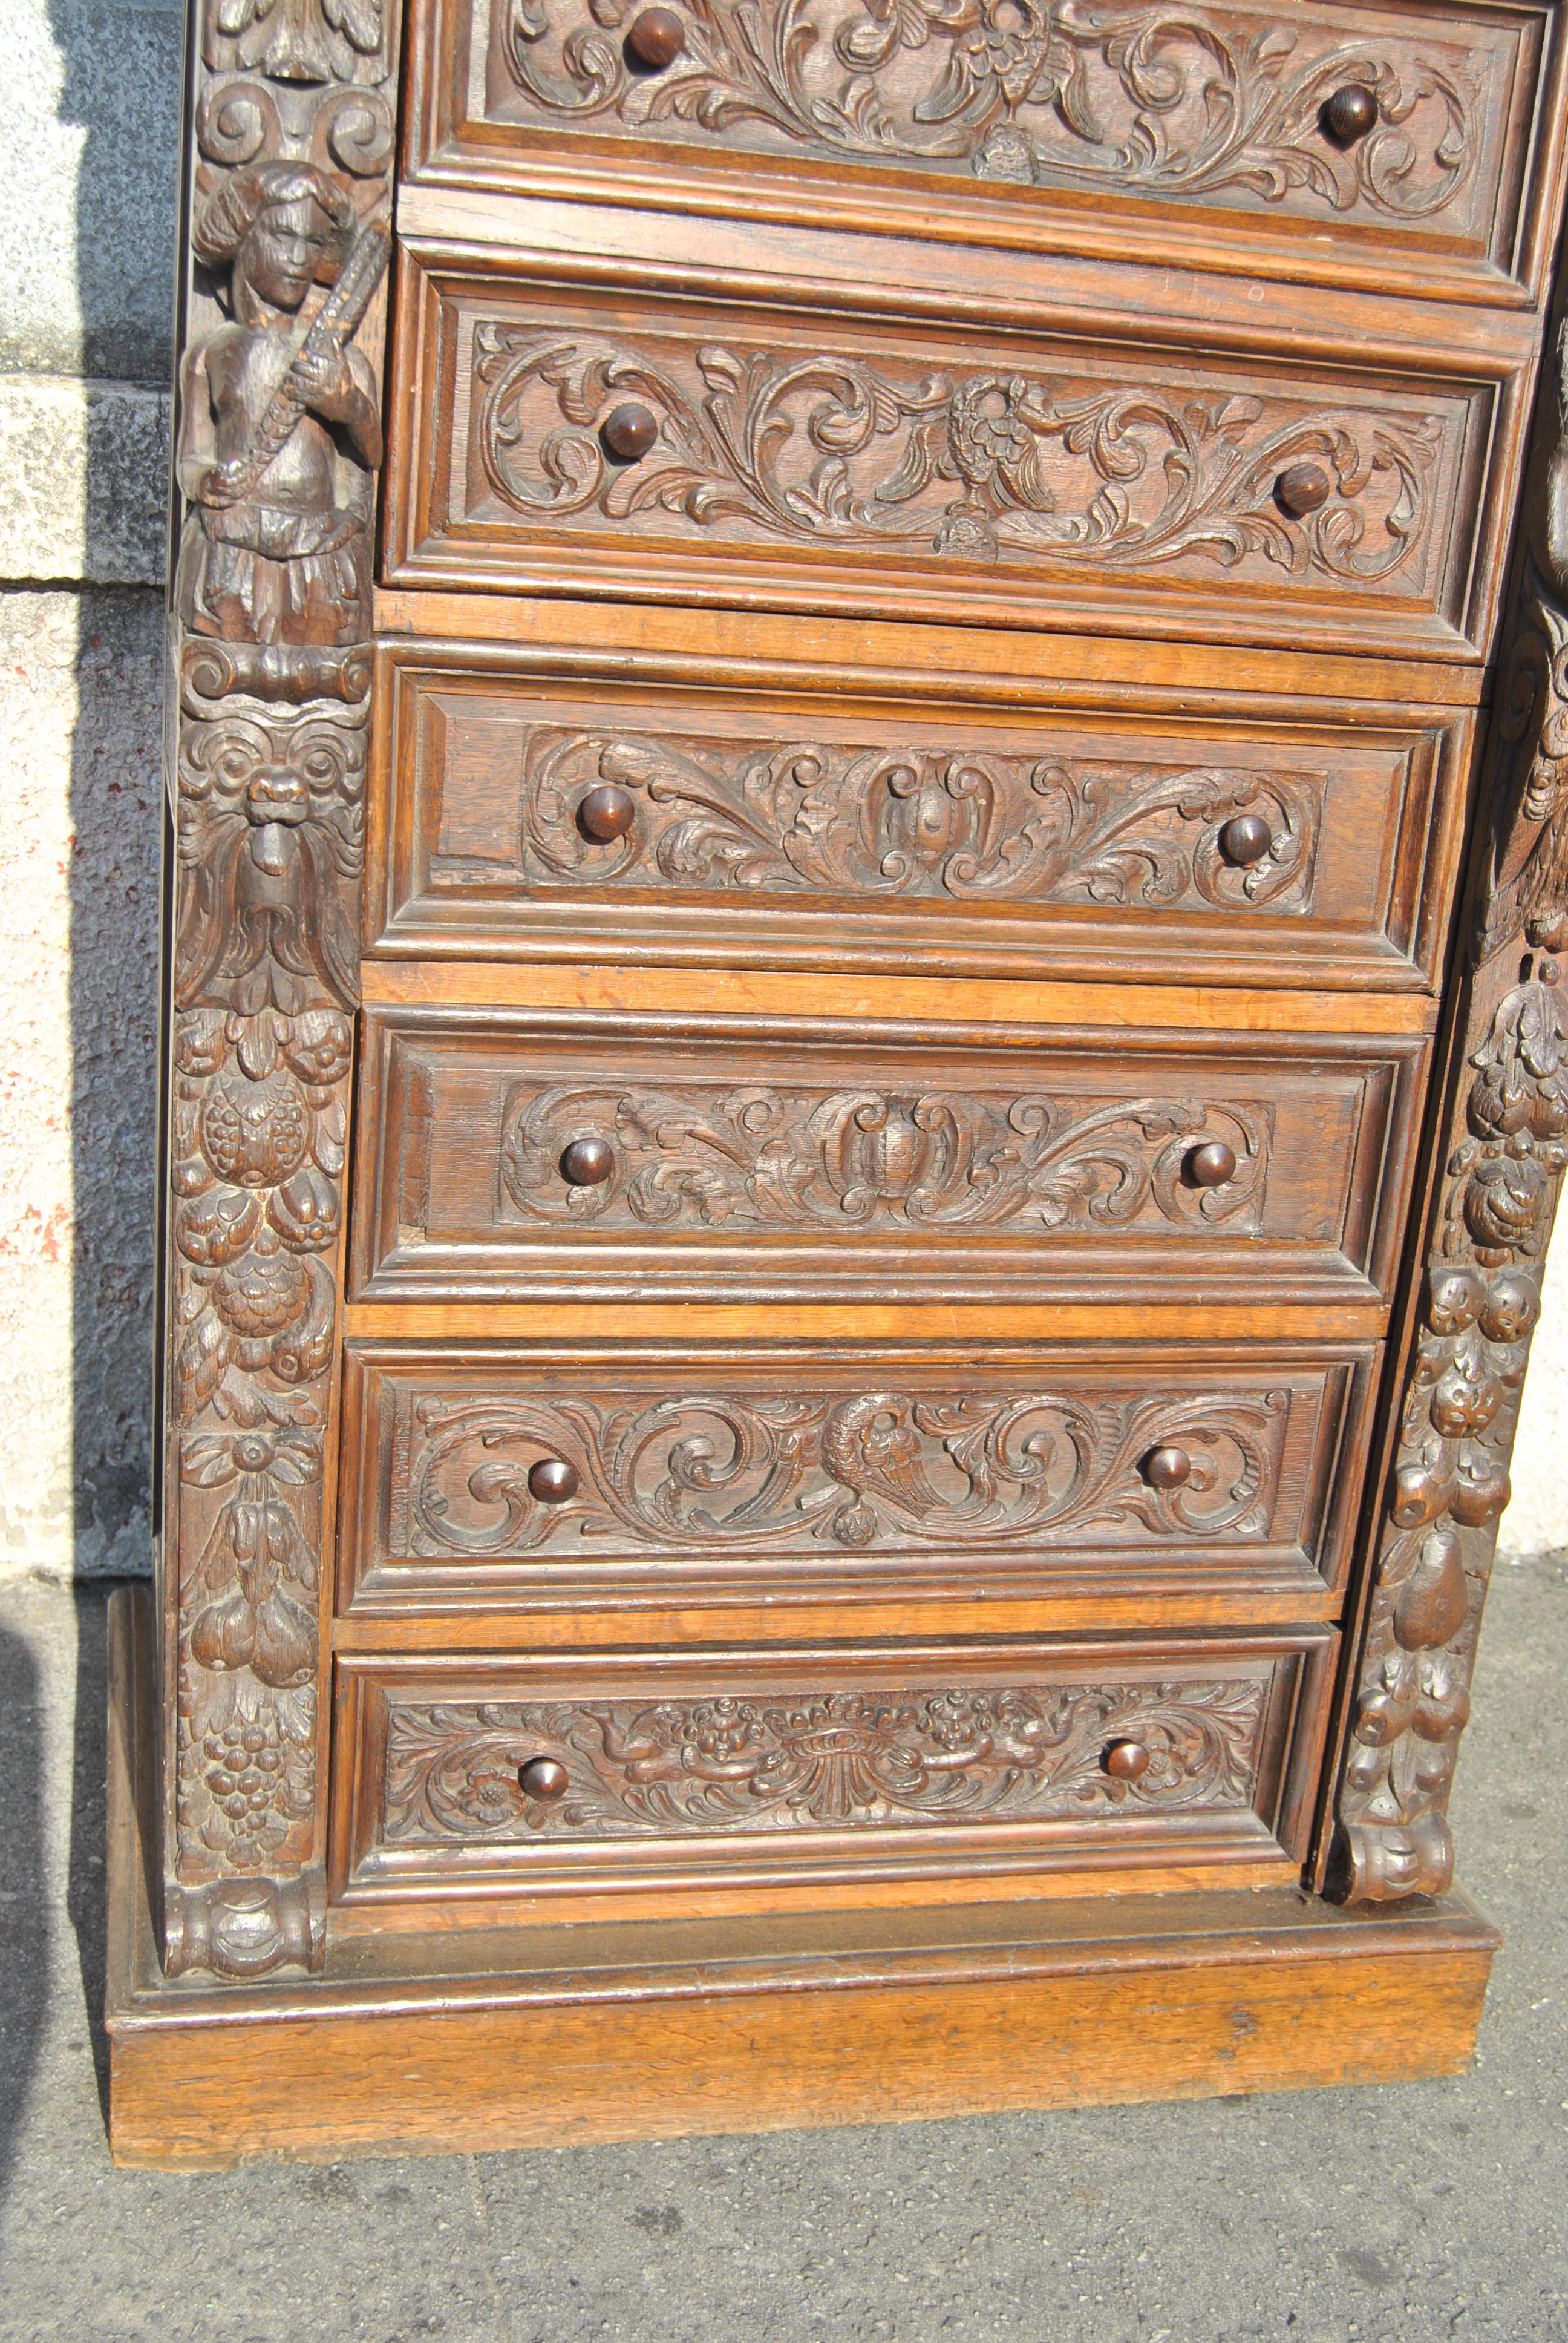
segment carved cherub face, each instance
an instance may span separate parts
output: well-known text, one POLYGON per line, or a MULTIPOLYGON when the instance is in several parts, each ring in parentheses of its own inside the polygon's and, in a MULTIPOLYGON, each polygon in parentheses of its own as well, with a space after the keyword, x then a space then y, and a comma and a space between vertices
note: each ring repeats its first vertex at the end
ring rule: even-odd
POLYGON ((294 200, 266 204, 246 236, 240 262, 251 287, 271 307, 287 312, 297 311, 311 286, 327 272, 336 249, 334 226, 319 205, 307 196, 294 200))

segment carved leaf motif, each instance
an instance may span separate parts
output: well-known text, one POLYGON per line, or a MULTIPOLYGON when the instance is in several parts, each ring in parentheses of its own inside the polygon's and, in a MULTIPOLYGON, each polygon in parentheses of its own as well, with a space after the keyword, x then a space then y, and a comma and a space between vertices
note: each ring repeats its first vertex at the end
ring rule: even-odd
POLYGON ((1432 37, 1342 39, 1342 17, 1293 10, 1289 25, 1242 5, 1102 6, 1085 0, 682 0, 683 53, 657 77, 637 74, 596 23, 618 27, 623 10, 583 0, 510 0, 500 52, 527 109, 556 122, 609 121, 677 140, 702 134, 765 153, 806 146, 861 160, 968 168, 984 181, 1073 186, 1151 197, 1213 195, 1310 213, 1363 213, 1407 222, 1464 210, 1485 117, 1488 54, 1432 37), (1379 126, 1347 152, 1323 136, 1322 102, 1347 82, 1371 88, 1379 102, 1379 126))
POLYGON ((398 1478, 407 1487, 402 1534, 413 1553, 500 1555, 632 1544, 691 1553, 1001 1545, 1039 1539, 1161 1537, 1172 1542, 1267 1537, 1275 1513, 1289 1393, 1110 1397, 1092 1402, 1050 1391, 991 1399, 876 1391, 855 1396, 691 1393, 639 1404, 571 1399, 417 1403, 398 1478), (528 1472, 542 1456, 565 1460, 578 1473, 578 1493, 565 1503, 541 1504, 528 1490, 528 1472), (1191 1478, 1177 1489, 1153 1490, 1139 1468, 1152 1448, 1180 1444, 1191 1460, 1191 1478))
POLYGON ((764 349, 742 357, 713 346, 660 356, 597 336, 565 338, 484 321, 476 328, 477 450, 496 497, 527 519, 559 521, 590 510, 616 521, 655 511, 696 530, 932 553, 968 562, 1025 558, 1068 568, 1152 568, 1194 560, 1363 583, 1391 578, 1425 545, 1442 432, 1439 419, 1348 409, 1267 416, 1258 399, 1221 394, 1188 397, 1153 385, 1071 395, 1021 376, 916 377, 851 357, 776 357, 764 349), (628 397, 646 404, 659 427, 653 450, 632 467, 610 463, 597 429, 611 405, 628 397), (1305 520, 1288 520, 1274 499, 1279 475, 1306 458, 1328 469, 1335 493, 1305 520))
POLYGON ((1247 1807, 1252 1795, 1267 1689, 1257 1680, 866 1694, 838 1690, 757 1698, 719 1695, 698 1701, 391 1705, 387 1726, 383 1829, 387 1843, 662 1835, 885 1827, 983 1818, 1031 1819, 1247 1807), (518 1766, 544 1755, 566 1765, 572 1786, 561 1804, 547 1806, 519 1787, 518 1766), (1112 1780, 1101 1762, 1108 1740, 1135 1736, 1151 1751, 1151 1764, 1136 1784, 1112 1780))
POLYGON ((1049 1229, 1125 1227, 1149 1216, 1175 1230, 1198 1232, 1223 1222, 1256 1230, 1265 1197, 1273 1121, 1266 1104, 1151 1099, 1071 1103, 1040 1095, 987 1097, 950 1091, 895 1095, 868 1089, 827 1092, 693 1084, 685 1089, 514 1088, 504 1109, 498 1172, 505 1198, 528 1219, 563 1225, 838 1226, 994 1226, 1021 1219, 1049 1229), (1185 1160, 1197 1134, 1221 1135, 1238 1158, 1235 1175, 1221 1188, 1194 1189, 1185 1180, 1185 1160), (567 1186, 559 1172, 560 1153, 575 1139, 604 1137, 616 1158, 611 1177, 599 1187, 567 1186))
POLYGON ((670 886, 711 891, 830 892, 873 898, 943 896, 959 900, 1094 902, 1163 910, 1197 900, 1217 908, 1302 912, 1311 907, 1324 778, 1212 768, 1158 767, 920 749, 866 750, 799 742, 759 751, 747 742, 576 732, 530 726, 523 747, 524 856, 530 879, 576 886, 670 886), (583 838, 576 810, 589 789, 606 782, 621 786, 638 800, 633 829, 608 847, 583 838), (1261 812, 1271 825, 1270 852, 1245 870, 1227 864, 1218 843, 1225 822, 1241 811, 1261 812))

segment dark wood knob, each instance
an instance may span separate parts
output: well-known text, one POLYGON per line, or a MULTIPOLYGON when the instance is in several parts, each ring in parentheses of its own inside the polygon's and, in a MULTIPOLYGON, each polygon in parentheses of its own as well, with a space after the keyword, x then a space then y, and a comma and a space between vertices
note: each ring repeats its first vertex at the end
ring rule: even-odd
POLYGON ((1236 1172, 1237 1160, 1233 1151, 1224 1141, 1211 1141, 1191 1149, 1186 1159, 1186 1172, 1192 1184, 1204 1189, 1216 1188, 1228 1182, 1236 1172))
POLYGON ((1143 1461, 1142 1473, 1146 1483, 1156 1490, 1166 1491, 1184 1485, 1191 1477, 1192 1466, 1190 1455, 1184 1449, 1175 1445, 1161 1445, 1150 1452, 1143 1461))
POLYGON ((1146 1773, 1151 1763, 1151 1752, 1146 1745, 1135 1739, 1111 1741, 1103 1750, 1101 1762, 1105 1772, 1114 1779, 1130 1782, 1136 1782, 1146 1773))
POLYGON ((1324 102, 1320 111, 1321 126, 1332 143, 1347 148, 1366 136, 1375 126, 1379 117, 1379 104, 1374 91, 1362 85, 1351 84, 1335 90, 1324 102))
POLYGON ((550 1457, 537 1461, 529 1471, 528 1486, 533 1497, 541 1503, 557 1504, 568 1502, 577 1494, 579 1485, 579 1476, 576 1469, 566 1460, 550 1457))
POLYGON ((1323 468, 1315 463, 1304 462, 1288 468, 1279 475, 1275 487, 1276 502, 1290 518, 1302 518, 1321 508, 1332 494, 1332 482, 1323 468))
POLYGON ((1245 814, 1234 818, 1224 826, 1220 836, 1220 850, 1226 861, 1238 867, 1246 867, 1257 862, 1268 853, 1272 844, 1272 834, 1268 821, 1258 814, 1245 814))
POLYGON ((635 402, 624 402, 612 410, 600 426, 600 438, 609 455, 617 461, 630 464, 645 457, 656 443, 658 428, 657 418, 649 409, 635 402))
POLYGON ((566 1769, 558 1761, 545 1756, 525 1762, 518 1769, 518 1783, 525 1794, 535 1800, 548 1804, 556 1802, 565 1795, 569 1786, 569 1777, 566 1769))
POLYGON ((625 46, 635 63, 648 71, 659 71, 668 66, 680 54, 685 43, 684 26, 678 15, 667 8, 654 7, 641 11, 631 23, 625 36, 625 46))
POLYGON ((609 842, 624 837, 633 825, 636 816, 636 802, 628 790, 615 785, 601 785, 590 790, 579 803, 577 817, 579 828, 591 839, 600 842, 609 842))
POLYGON ((595 1186, 602 1184, 609 1179, 614 1168, 614 1153, 608 1143, 600 1138, 590 1137, 574 1141, 566 1147, 559 1159, 559 1168, 565 1180, 573 1186, 595 1186))

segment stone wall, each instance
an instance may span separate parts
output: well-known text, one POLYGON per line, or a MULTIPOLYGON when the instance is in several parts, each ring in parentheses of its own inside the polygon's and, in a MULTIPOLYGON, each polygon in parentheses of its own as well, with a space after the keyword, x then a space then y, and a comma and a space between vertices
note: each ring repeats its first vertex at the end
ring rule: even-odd
MULTIPOLYGON (((159 743, 169 361, 183 27, 180 11, 154 0, 0 0, 5 72, 0 83, 0 741, 7 783, 0 857, 0 1572, 106 1574, 144 1569, 148 1554, 160 840, 159 743)), ((1516 1458, 1516 1496, 1503 1534, 1515 1552, 1568 1545, 1568 1238, 1558 1245, 1516 1458)))

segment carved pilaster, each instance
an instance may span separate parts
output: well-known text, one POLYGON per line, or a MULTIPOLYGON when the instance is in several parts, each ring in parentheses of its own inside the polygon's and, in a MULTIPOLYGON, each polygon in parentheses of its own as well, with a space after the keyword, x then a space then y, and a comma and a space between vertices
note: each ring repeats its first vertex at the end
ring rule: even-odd
POLYGON ((193 270, 180 368, 176 477, 185 513, 174 587, 171 784, 176 846, 169 1153, 168 1446, 163 1564, 169 1743, 166 1752, 165 1966, 243 1977, 319 1957, 325 1904, 318 1737, 347 1131, 357 990, 375 469, 381 460, 379 377, 394 127, 396 25, 377 0, 204 0, 195 74, 189 239, 193 270))
POLYGON ((1491 827, 1473 910, 1458 1014, 1463 1039, 1448 1116, 1422 1292, 1421 1325, 1403 1389, 1398 1447, 1385 1507, 1340 1801, 1333 1883, 1348 1901, 1384 1901, 1445 1891, 1453 1877, 1453 1845, 1445 1813, 1500 1517, 1509 1499, 1508 1470, 1547 1247, 1568 1153, 1568 1005, 1560 955, 1568 950, 1568 332, 1558 344, 1556 434, 1530 502, 1537 540, 1529 551, 1494 727, 1488 779, 1491 827))

